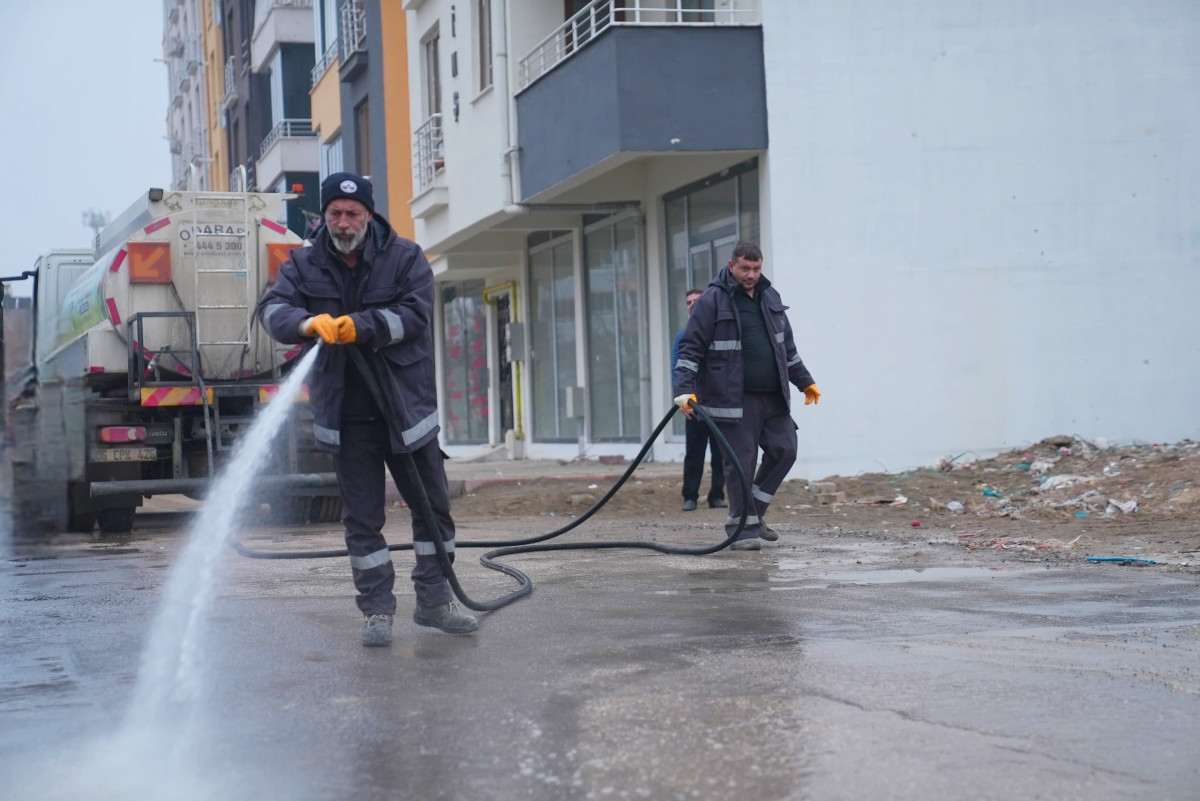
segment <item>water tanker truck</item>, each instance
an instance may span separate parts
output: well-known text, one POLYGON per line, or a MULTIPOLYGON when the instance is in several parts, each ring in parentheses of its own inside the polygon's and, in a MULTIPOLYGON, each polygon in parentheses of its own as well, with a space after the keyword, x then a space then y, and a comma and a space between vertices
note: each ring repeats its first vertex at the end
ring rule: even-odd
MULTIPOLYGON (((251 192, 224 193, 152 189, 97 235, 94 250, 51 250, 39 257, 35 270, 32 353, 17 355, 30 365, 8 381, 6 438, 12 465, 11 505, 16 531, 128 532, 144 499, 167 493, 200 497, 262 405, 268 402, 301 349, 277 344, 260 328, 253 314, 256 303, 301 239, 280 223, 288 195, 251 192)), ((285 433, 278 438, 269 471, 259 479, 261 499, 280 522, 333 522, 342 514, 330 457, 315 448, 307 406, 301 403, 292 411, 285 433)))

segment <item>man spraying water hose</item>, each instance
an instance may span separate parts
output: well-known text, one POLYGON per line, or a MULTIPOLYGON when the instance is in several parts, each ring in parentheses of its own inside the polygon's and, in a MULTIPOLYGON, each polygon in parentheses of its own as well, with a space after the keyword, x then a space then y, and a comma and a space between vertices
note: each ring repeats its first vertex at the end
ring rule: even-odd
POLYGON ((437 556, 434 538, 438 534, 453 559, 455 527, 451 515, 444 459, 439 447, 432 333, 433 273, 419 245, 396 234, 384 217, 374 214, 372 184, 351 173, 335 173, 322 182, 321 197, 324 225, 313 235, 311 246, 295 249, 257 310, 265 330, 278 342, 291 344, 319 339, 328 344, 318 356, 309 387, 316 441, 335 456, 357 604, 364 615, 363 646, 390 645, 395 611, 394 570, 382 528, 385 522, 385 465, 406 503, 415 510, 418 493, 423 489, 436 518, 437 532, 431 530, 422 515, 413 514, 412 527, 416 565, 411 575, 416 595, 414 622, 456 635, 476 631, 478 622, 451 602, 451 589, 437 556), (368 366, 386 409, 379 406, 356 361, 368 366), (405 452, 413 457, 421 483, 418 487, 400 459, 405 452), (358 348, 364 359, 350 359, 348 348, 358 348))

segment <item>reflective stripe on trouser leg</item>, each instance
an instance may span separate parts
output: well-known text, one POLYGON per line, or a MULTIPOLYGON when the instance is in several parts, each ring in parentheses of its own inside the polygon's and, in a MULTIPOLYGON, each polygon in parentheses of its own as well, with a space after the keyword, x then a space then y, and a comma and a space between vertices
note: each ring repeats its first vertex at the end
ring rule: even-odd
POLYGON ((335 466, 344 507, 345 538, 350 557, 353 580, 358 593, 356 604, 365 615, 395 613, 396 599, 393 593, 395 574, 387 543, 381 532, 385 519, 385 480, 384 463, 387 445, 386 426, 382 423, 345 423, 342 429, 341 447, 335 458, 335 466))
MULTIPOLYGON (((450 601, 452 593, 434 549, 433 534, 420 512, 416 493, 421 490, 411 484, 407 468, 401 455, 388 456, 387 463, 400 494, 411 510, 414 551, 416 555, 416 564, 411 575, 418 604, 423 607, 440 606, 450 601)), ((411 453, 438 525, 441 536, 452 562, 454 558, 455 527, 450 514, 450 501, 444 462, 437 440, 435 439, 411 453)))
POLYGON ((764 516, 775 494, 795 462, 798 448, 796 426, 781 395, 773 394, 753 395, 761 406, 758 447, 762 450, 762 458, 754 478, 756 508, 760 519, 764 516))
MULTIPOLYGON (((719 429, 729 443, 731 450, 749 478, 753 476, 757 455, 758 427, 751 411, 753 404, 747 404, 741 421, 718 422, 719 429)), ((728 504, 728 516, 725 527, 727 536, 733 533, 744 507, 749 517, 740 538, 745 539, 757 538, 760 530, 759 521, 752 497, 747 499, 743 493, 743 488, 732 459, 726 459, 723 466, 725 479, 725 493, 728 504)))

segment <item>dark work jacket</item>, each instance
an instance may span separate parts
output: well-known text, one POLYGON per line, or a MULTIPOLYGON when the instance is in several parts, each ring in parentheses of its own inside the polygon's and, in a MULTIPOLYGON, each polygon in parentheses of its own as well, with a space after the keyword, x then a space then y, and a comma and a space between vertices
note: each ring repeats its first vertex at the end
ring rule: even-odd
MULTIPOLYGON (((293 250, 291 257, 280 269, 275 283, 259 303, 257 313, 265 330, 279 343, 315 345, 314 338, 301 335, 299 328, 304 319, 323 313, 336 317, 348 314, 354 321, 357 340, 382 390, 392 451, 401 452, 418 449, 439 434, 432 333, 433 273, 420 246, 396 234, 384 218, 375 216, 355 269, 368 271, 358 283, 357 297, 352 295, 348 269, 332 252, 329 233, 323 225, 315 234, 312 245, 293 250)), ((322 345, 309 384, 315 438, 326 451, 339 450, 345 374, 349 357, 345 345, 322 345)))
MULTIPOLYGON (((678 345, 678 359, 673 372, 673 395, 696 394, 698 403, 716 420, 740 420, 743 415, 744 363, 741 338, 742 325, 733 300, 733 293, 742 291, 726 267, 719 272, 693 306, 678 345)), ((788 382, 803 390, 814 382, 798 354, 784 303, 767 278, 761 276, 755 288, 756 298, 760 295, 763 318, 771 340, 781 391, 790 411, 791 394, 788 382)))

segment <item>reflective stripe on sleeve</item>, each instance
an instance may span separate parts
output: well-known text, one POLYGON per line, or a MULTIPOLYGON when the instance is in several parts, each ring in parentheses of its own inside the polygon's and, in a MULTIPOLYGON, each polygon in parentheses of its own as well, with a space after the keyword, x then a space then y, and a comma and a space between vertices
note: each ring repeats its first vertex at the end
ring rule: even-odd
POLYGON ((417 441, 427 434, 437 426, 438 422, 438 415, 436 411, 406 431, 402 432, 402 437, 405 444, 410 444, 417 441))
POLYGON ((802 362, 800 355, 797 353, 793 358, 788 361, 787 366, 790 367, 802 362))
POLYGON ((313 427, 314 437, 317 441, 328 444, 340 446, 340 431, 320 426, 314 423, 313 427))
POLYGON ((270 320, 276 313, 284 308, 286 304, 280 303, 275 303, 267 306, 264 310, 261 316, 261 320, 264 327, 268 325, 270 320))
POLYGON ((681 358, 677 360, 677 367, 682 367, 693 372, 698 372, 699 365, 695 362, 681 358))
POLYGON ((380 309, 378 310, 387 323, 391 339, 390 342, 396 342, 403 339, 404 333, 403 323, 399 315, 387 309, 380 309))
MULTIPOLYGON (((415 555, 432 556, 437 554, 436 544, 432 542, 420 541, 414 541, 413 548, 415 555)), ((443 543, 447 553, 453 553, 455 550, 455 544, 454 539, 443 543)))
POLYGON ((382 549, 364 556, 350 556, 351 567, 360 570, 368 570, 389 563, 391 559, 389 550, 386 547, 382 549))

